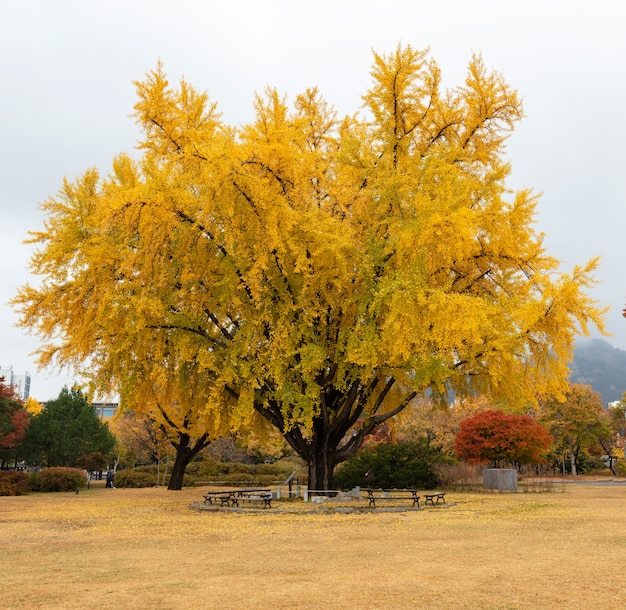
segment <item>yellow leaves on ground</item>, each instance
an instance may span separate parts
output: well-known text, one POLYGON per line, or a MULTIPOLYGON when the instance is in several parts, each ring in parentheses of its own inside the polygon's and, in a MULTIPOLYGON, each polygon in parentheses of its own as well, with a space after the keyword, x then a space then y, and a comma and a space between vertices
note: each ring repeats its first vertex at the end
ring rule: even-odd
POLYGON ((0 510, 4 524, 0 536, 4 560, 20 568, 0 573, 0 605, 4 608, 62 607, 71 610, 187 607, 210 608, 217 607, 328 608, 340 610, 365 606, 384 595, 386 608, 413 609, 417 599, 436 599, 440 608, 540 608, 587 607, 620 608, 626 529, 622 513, 626 487, 567 485, 564 492, 517 494, 449 493, 454 506, 417 512, 348 514, 286 514, 274 509, 254 514, 190 511, 190 503, 202 500, 202 488, 169 493, 163 489, 104 490, 0 498, 0 510), (613 569, 606 570, 607 556, 613 569))

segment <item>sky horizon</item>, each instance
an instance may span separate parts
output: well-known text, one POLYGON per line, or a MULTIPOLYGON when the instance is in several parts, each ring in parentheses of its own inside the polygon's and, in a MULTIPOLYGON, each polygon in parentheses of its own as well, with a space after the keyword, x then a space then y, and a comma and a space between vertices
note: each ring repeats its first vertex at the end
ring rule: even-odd
POLYGON ((493 0, 451 0, 441 5, 416 0, 389 0, 384 4, 370 0, 319 0, 313 7, 283 0, 217 2, 145 0, 88 3, 78 0, 6 0, 0 4, 0 76, 5 94, 0 99, 0 124, 4 141, 0 161, 0 246, 5 280, 0 285, 0 368, 12 366, 15 374, 31 374, 31 395, 41 401, 55 398, 64 385, 71 386, 76 376, 54 370, 38 371, 32 354, 40 340, 15 327, 17 316, 8 303, 22 284, 37 281, 26 268, 33 249, 23 243, 29 232, 42 229, 44 219, 38 205, 58 192, 65 176, 71 181, 93 166, 106 175, 116 153, 133 152, 140 134, 132 116, 135 95, 134 84, 161 61, 172 86, 183 77, 217 104, 225 122, 236 126, 252 121, 254 95, 274 86, 291 101, 307 87, 316 86, 340 116, 357 112, 371 80, 372 51, 389 54, 400 44, 429 49, 431 57, 441 66, 445 87, 461 86, 472 54, 480 52, 487 67, 501 72, 508 83, 520 92, 526 114, 509 140, 507 149, 513 172, 506 183, 514 190, 529 187, 541 194, 535 228, 545 234, 546 251, 561 261, 564 273, 598 255, 602 259, 591 294, 601 306, 611 307, 606 319, 609 344, 626 351, 626 321, 620 313, 626 304, 621 241, 626 218, 626 174, 622 171, 626 125, 619 118, 626 103, 626 41, 622 31, 624 8, 615 0, 592 2, 577 0, 532 0, 514 5, 493 0))

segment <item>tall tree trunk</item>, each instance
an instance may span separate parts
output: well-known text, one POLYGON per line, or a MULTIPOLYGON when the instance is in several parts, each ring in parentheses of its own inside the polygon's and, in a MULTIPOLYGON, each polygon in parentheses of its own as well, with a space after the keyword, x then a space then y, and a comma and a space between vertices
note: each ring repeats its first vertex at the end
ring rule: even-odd
POLYGON ((186 468, 192 458, 211 443, 207 440, 208 434, 202 435, 192 446, 190 437, 188 434, 180 432, 179 437, 177 442, 172 441, 172 444, 176 450, 176 457, 168 485, 168 490, 182 490, 186 468))
POLYGON ((308 488, 312 490, 331 490, 335 488, 334 483, 334 472, 336 456, 336 451, 326 447, 311 451, 308 457, 308 488))
POLYGON ((577 476, 576 458, 576 454, 574 446, 572 442, 570 442, 569 445, 570 463, 572 476, 577 476))
POLYGON ((176 449, 176 457, 168 485, 168 490, 181 490, 183 485, 186 468, 191 458, 188 453, 180 444, 176 449))
POLYGON ((403 401, 392 409, 383 413, 378 411, 395 382, 394 378, 375 375, 366 383, 357 378, 347 389, 338 389, 326 382, 334 375, 334 367, 329 367, 327 376, 320 375, 320 414, 313 418, 310 430, 294 424, 290 427, 286 424, 282 409, 282 403, 272 400, 254 403, 254 407, 262 416, 278 429, 288 443, 308 465, 308 488, 314 490, 334 490, 334 470, 337 465, 355 456, 366 436, 371 433, 380 425, 403 410, 417 394, 413 391, 408 393, 403 401), (370 401, 374 405, 367 418, 363 417, 365 406, 370 401))
POLYGON ((309 436, 303 436, 301 428, 295 427, 287 432, 283 432, 284 437, 290 445, 307 464, 308 468, 308 488, 314 490, 334 490, 334 470, 337 465, 355 455, 361 444, 363 435, 359 433, 358 438, 354 437, 350 442, 345 443, 345 435, 349 428, 347 424, 339 425, 335 422, 330 423, 320 418, 315 418, 309 436))

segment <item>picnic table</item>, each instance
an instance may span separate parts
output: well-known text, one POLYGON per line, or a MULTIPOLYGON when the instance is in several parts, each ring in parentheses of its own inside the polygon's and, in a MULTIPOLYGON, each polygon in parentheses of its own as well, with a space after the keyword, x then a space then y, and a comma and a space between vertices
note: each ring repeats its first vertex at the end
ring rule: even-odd
POLYGON ((245 489, 241 490, 237 490, 236 494, 232 496, 230 500, 232 506, 239 506, 239 502, 260 503, 265 508, 271 508, 272 495, 270 491, 265 489, 245 489))
POLYGON ((205 500, 205 504, 219 504, 221 506, 226 506, 239 507, 240 503, 259 503, 266 508, 271 508, 272 493, 266 489, 248 488, 244 489, 209 491, 204 496, 205 500))
POLYGON ((417 490, 407 489, 367 489, 369 507, 376 508, 376 501, 390 501, 411 500, 413 507, 419 507, 420 496, 418 494, 417 490))
POLYGON ((232 493, 231 491, 208 491, 204 496, 205 500, 205 504, 214 504, 219 502, 221 506, 229 505, 232 493))

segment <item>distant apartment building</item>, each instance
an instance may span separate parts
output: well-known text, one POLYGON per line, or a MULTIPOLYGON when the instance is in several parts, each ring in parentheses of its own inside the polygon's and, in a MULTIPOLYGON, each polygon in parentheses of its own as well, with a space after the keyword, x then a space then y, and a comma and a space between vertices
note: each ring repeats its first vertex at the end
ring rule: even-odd
POLYGON ((3 377, 5 384, 13 387, 16 391, 20 399, 24 401, 29 398, 30 392, 30 385, 31 379, 28 373, 17 375, 13 373, 13 367, 10 366, 5 368, 0 368, 0 377, 3 377))
POLYGON ((118 403, 110 403, 94 402, 92 404, 99 418, 103 420, 110 419, 117 413, 118 403))

